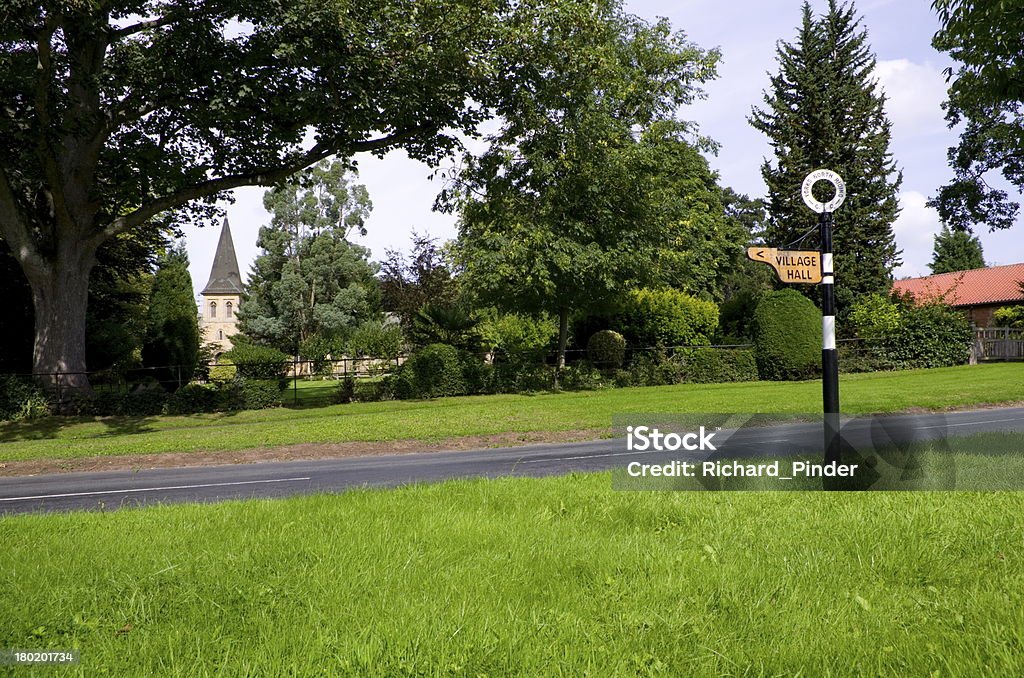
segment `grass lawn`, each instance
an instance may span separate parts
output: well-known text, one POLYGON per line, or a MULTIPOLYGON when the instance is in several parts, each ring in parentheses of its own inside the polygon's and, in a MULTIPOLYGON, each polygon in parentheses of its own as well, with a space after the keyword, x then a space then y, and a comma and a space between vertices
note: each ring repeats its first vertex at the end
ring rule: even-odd
MULTIPOLYGON (((615 414, 693 412, 816 412, 821 406, 821 383, 815 382, 764 382, 613 389, 583 392, 463 397, 424 401, 403 401, 339 405, 314 409, 281 409, 173 417, 49 418, 38 422, 0 424, 0 461, 171 452, 238 450, 298 443, 407 440, 435 441, 456 437, 504 433, 609 429, 615 414)), ((852 414, 900 411, 911 407, 944 408, 1024 400, 1024 364, 992 364, 941 369, 849 375, 841 377, 842 411, 852 414)))
POLYGON ((100 513, 22 516, 0 519, 1 648, 81 648, 81 665, 45 671, 85 675, 237 676, 270 675, 460 676, 977 675, 1023 675, 1024 664, 1024 495, 1017 493, 669 493, 612 491, 608 473, 554 478, 481 480, 280 500, 173 506, 100 513))

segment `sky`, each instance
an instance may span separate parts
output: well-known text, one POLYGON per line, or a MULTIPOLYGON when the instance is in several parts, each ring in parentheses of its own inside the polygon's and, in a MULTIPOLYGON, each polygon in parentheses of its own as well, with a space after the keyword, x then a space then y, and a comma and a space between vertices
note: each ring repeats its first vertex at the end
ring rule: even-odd
MULTIPOLYGON (((894 272, 897 278, 928 275, 934 235, 940 228, 937 213, 924 204, 952 175, 946 159, 947 148, 956 144, 957 134, 947 128, 941 107, 946 91, 944 69, 953 63, 929 44, 939 25, 928 0, 860 0, 856 4, 877 60, 876 78, 889 99, 885 108, 892 123, 891 151, 904 176, 899 200, 903 211, 893 227, 904 263, 894 272)), ((627 11, 649 20, 664 16, 701 48, 719 47, 722 53, 718 79, 704 86, 709 98, 680 110, 681 118, 697 122, 701 132, 722 145, 717 155, 709 159, 722 184, 753 197, 763 197, 766 190, 759 171, 764 160, 772 154, 766 138, 746 122, 753 106, 760 105, 771 74, 777 72, 776 43, 795 40, 802 4, 797 0, 678 0, 667 2, 626 0, 627 11)), ((407 250, 413 229, 445 240, 455 236, 455 216, 431 212, 439 184, 429 179, 432 169, 407 157, 403 151, 393 151, 381 160, 369 155, 359 156, 359 182, 367 186, 374 208, 367 223, 368 234, 355 240, 371 249, 373 259, 382 260, 387 249, 407 250)), ((236 189, 234 204, 224 204, 244 278, 257 254, 256 240, 259 228, 271 219, 262 206, 263 188, 236 189)), ((185 234, 194 286, 197 293, 207 282, 219 232, 219 223, 203 228, 188 228, 185 234)), ((1024 224, 1018 223, 1013 229, 992 233, 984 228, 977 229, 988 265, 1024 262, 1024 224)), ((816 13, 827 5, 826 0, 811 0, 816 13)))

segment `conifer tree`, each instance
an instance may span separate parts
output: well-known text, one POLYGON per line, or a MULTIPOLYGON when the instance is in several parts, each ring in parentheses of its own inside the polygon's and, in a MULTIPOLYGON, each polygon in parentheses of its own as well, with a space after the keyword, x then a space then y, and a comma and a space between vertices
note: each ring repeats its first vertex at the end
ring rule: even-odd
MULTIPOLYGON (((766 242, 779 248, 792 243, 816 224, 817 216, 803 204, 800 185, 809 172, 823 167, 835 171, 846 181, 847 200, 835 214, 834 241, 837 303, 841 314, 859 295, 887 290, 894 267, 900 263, 892 226, 899 213, 897 197, 902 178, 889 150, 891 125, 884 112, 885 96, 876 87, 873 74, 877 63, 853 4, 829 0, 827 11, 820 18, 813 15, 809 3, 803 3, 801 25, 794 43, 780 42, 777 52, 779 72, 771 78, 771 90, 764 95, 765 109, 754 108, 749 123, 769 137, 776 158, 763 163, 761 172, 768 188, 766 242)), ((815 187, 816 198, 830 200, 832 189, 821 181, 815 187)), ((816 231, 799 244, 799 249, 818 248, 816 231)), ((817 287, 799 286, 800 290, 817 301, 817 287)))
POLYGON ((941 232, 936 235, 934 241, 933 259, 930 265, 932 273, 936 274, 981 268, 985 266, 982 246, 978 237, 965 230, 950 230, 948 226, 943 225, 941 232))
POLYGON ((146 332, 142 348, 142 357, 144 366, 156 368, 155 374, 158 379, 171 389, 191 380, 198 360, 199 344, 198 312, 193 295, 192 280, 188 269, 189 261, 183 244, 167 250, 160 260, 153 281, 146 321, 146 332))

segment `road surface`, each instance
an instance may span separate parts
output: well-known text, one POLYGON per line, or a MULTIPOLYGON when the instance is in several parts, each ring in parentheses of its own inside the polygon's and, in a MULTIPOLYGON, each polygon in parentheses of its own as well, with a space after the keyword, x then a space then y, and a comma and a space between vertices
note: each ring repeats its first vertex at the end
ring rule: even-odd
MULTIPOLYGON (((112 509, 161 503, 202 502, 249 498, 269 498, 321 492, 336 492, 355 487, 391 487, 411 483, 440 481, 454 478, 516 476, 536 477, 621 468, 631 460, 655 461, 681 457, 679 453, 627 451, 624 438, 581 443, 532 445, 523 447, 318 460, 107 472, 68 473, 39 476, 0 478, 0 514, 52 511, 112 509)), ((952 413, 908 415, 852 420, 843 426, 844 440, 859 449, 882 443, 924 440, 997 431, 1021 433, 1024 454, 1024 408, 1001 408, 952 413)), ((715 440, 723 457, 804 454, 818 455, 822 447, 821 423, 798 423, 749 428, 725 428, 716 432, 715 440)))

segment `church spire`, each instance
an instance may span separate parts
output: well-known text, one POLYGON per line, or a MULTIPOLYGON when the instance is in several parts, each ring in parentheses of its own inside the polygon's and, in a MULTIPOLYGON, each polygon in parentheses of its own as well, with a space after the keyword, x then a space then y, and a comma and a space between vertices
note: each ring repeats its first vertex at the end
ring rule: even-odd
POLYGON ((201 293, 203 295, 239 295, 243 293, 238 264, 228 221, 226 217, 223 224, 208 283, 201 293))

